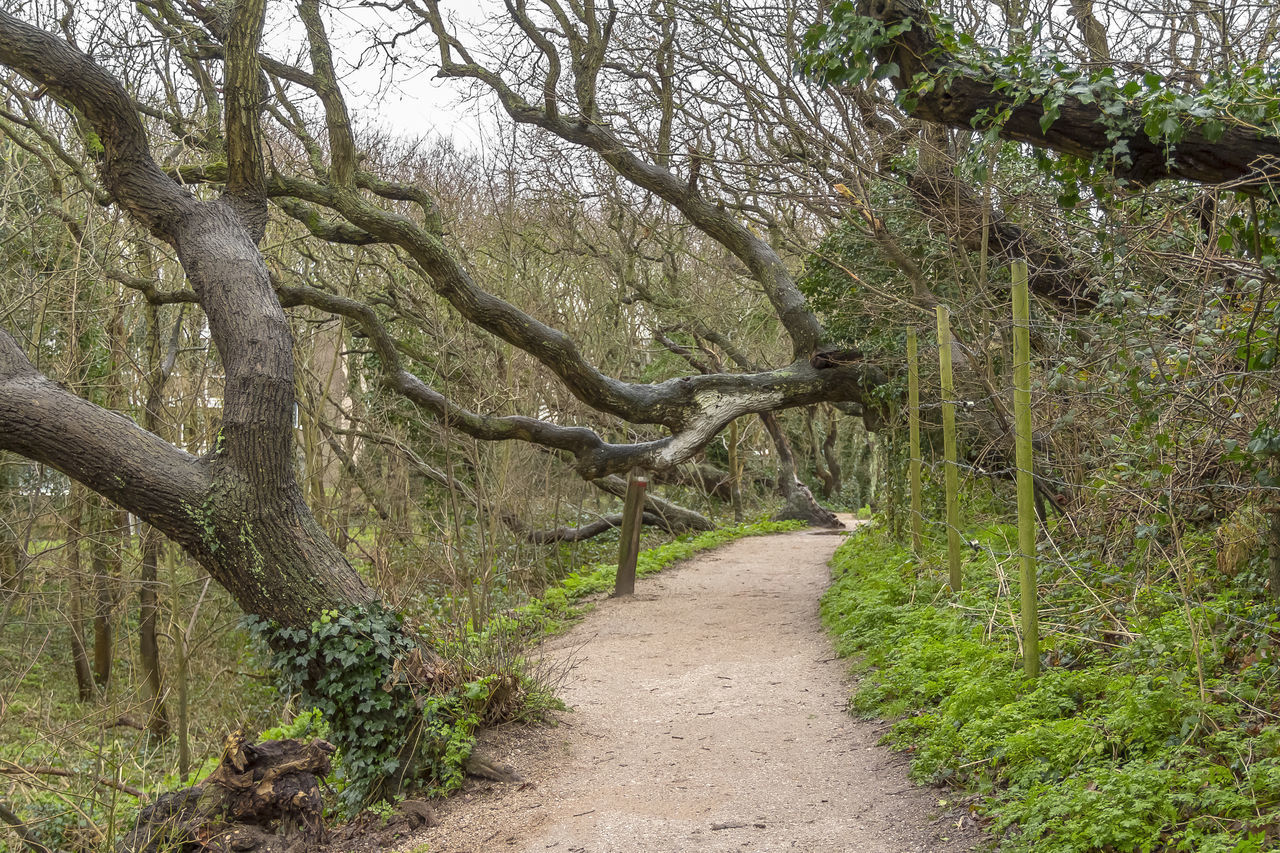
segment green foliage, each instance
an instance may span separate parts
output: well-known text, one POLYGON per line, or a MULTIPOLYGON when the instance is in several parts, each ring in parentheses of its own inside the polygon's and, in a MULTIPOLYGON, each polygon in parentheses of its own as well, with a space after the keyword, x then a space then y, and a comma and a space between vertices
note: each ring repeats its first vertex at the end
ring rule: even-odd
MULTIPOLYGON (((512 680, 521 681, 522 658, 505 661, 510 675, 487 668, 485 658, 494 648, 518 649, 535 636, 559 630, 581 612, 578 603, 587 596, 611 588, 617 566, 602 563, 586 574, 572 573, 540 598, 452 637, 436 638, 431 651, 454 663, 466 680, 453 688, 431 688, 414 683, 405 663, 423 651, 419 640, 398 615, 379 606, 324 611, 309 628, 287 628, 252 619, 251 627, 272 649, 271 665, 279 673, 285 693, 298 695, 301 706, 311 709, 288 725, 266 730, 262 737, 331 737, 341 748, 334 765, 344 807, 350 814, 394 794, 402 785, 421 786, 440 796, 460 788, 477 729, 490 717, 494 707, 510 701, 512 680)), ((652 574, 698 552, 741 537, 796 529, 797 522, 756 522, 687 536, 639 555, 637 576, 652 574)), ((521 685, 537 709, 552 704, 525 679, 521 685)))
MULTIPOLYGON (((1131 140, 1141 133, 1169 151, 1194 127, 1212 143, 1233 127, 1268 136, 1280 136, 1280 79, 1272 68, 1260 63, 1210 77, 1203 87, 1189 92, 1157 73, 1120 71, 1111 67, 1079 69, 1026 41, 1006 53, 984 48, 945 16, 931 14, 926 25, 937 38, 936 72, 918 74, 897 92, 900 103, 910 112, 921 95, 950 86, 958 77, 982 80, 1007 99, 997 111, 978 115, 973 124, 993 138, 1012 110, 1028 104, 1041 109, 1040 130, 1048 133, 1067 102, 1097 106, 1099 122, 1110 146, 1086 164, 1068 157, 1056 162, 1042 157, 1043 163, 1061 174, 1068 189, 1061 199, 1071 199, 1077 178, 1088 177, 1092 168, 1106 172, 1114 162, 1132 166, 1131 140)), ((852 84, 899 75, 897 63, 876 63, 876 52, 918 23, 909 18, 888 28, 877 20, 860 15, 853 2, 843 0, 832 8, 829 22, 816 24, 806 34, 798 67, 803 73, 826 84, 852 84)))
POLYGON ((405 666, 422 653, 421 646, 399 616, 375 604, 366 608, 324 611, 309 628, 284 627, 255 620, 251 625, 273 650, 271 662, 287 692, 298 694, 302 705, 315 710, 296 719, 294 725, 308 726, 323 721, 342 751, 337 762, 344 807, 351 812, 391 795, 402 785, 423 785, 444 794, 461 785, 463 764, 469 755, 481 711, 488 696, 487 684, 465 684, 440 695, 425 695, 405 666))
POLYGON ((802 43, 803 50, 796 63, 799 71, 825 84, 841 84, 855 85, 867 79, 884 79, 895 75, 900 71, 894 63, 876 65, 873 60, 876 51, 886 46, 897 36, 911 29, 913 21, 909 18, 887 28, 879 20, 858 14, 854 4, 848 0, 843 0, 832 7, 829 23, 817 23, 807 31, 802 43))
MULTIPOLYGON (((557 631, 582 612, 577 604, 588 596, 612 590, 617 571, 617 563, 601 563, 582 573, 571 573, 555 586, 547 590, 542 597, 515 609, 513 615, 493 620, 492 629, 515 628, 522 632, 548 633, 557 631)), ((798 529, 804 526, 802 522, 789 521, 783 522, 760 521, 729 526, 696 534, 687 534, 661 546, 640 553, 637 560, 637 578, 658 572, 697 553, 746 536, 766 535, 798 529)))
POLYGON ((259 733, 255 741, 260 742, 271 740, 294 739, 302 740, 312 738, 327 739, 330 735, 330 729, 319 708, 313 708, 296 715, 291 722, 268 728, 259 733))
MULTIPOLYGON (((612 590, 617 572, 616 563, 601 562, 582 572, 571 572, 542 595, 491 617, 479 626, 468 626, 461 632, 443 641, 438 650, 449 659, 473 659, 484 654, 485 649, 521 647, 536 637, 558 633, 573 623, 586 609, 583 603, 588 597, 612 590)), ((666 544, 640 552, 637 561, 637 577, 643 577, 660 571, 697 553, 745 536, 764 535, 796 529, 803 526, 800 522, 759 521, 730 526, 696 534, 686 534, 666 544)), ((531 699, 536 703, 547 699, 534 694, 531 699)))
POLYGON ((1124 626, 1130 642, 1091 643, 1086 591, 1078 584, 1057 584, 1043 577, 1042 608, 1062 624, 1044 633, 1044 675, 1029 681, 1021 672, 1016 637, 1008 627, 1018 591, 1000 585, 999 547, 1013 532, 995 526, 977 532, 978 552, 966 563, 966 591, 954 597, 941 584, 940 555, 929 549, 921 561, 877 531, 860 531, 835 554, 835 578, 821 612, 841 654, 855 657, 854 668, 864 674, 851 704, 858 713, 896 718, 886 741, 913 754, 912 773, 917 780, 960 784, 983 795, 979 808, 1004 835, 1001 850, 1046 853, 1104 853, 1108 851, 1249 851, 1266 849, 1280 815, 1280 736, 1260 726, 1256 709, 1237 700, 1275 677, 1255 666, 1230 668, 1229 632, 1197 658, 1193 624, 1202 637, 1210 626, 1208 611, 1238 614, 1236 625, 1266 626, 1267 612, 1223 592, 1189 621, 1176 589, 1156 584, 1135 599, 1124 626))

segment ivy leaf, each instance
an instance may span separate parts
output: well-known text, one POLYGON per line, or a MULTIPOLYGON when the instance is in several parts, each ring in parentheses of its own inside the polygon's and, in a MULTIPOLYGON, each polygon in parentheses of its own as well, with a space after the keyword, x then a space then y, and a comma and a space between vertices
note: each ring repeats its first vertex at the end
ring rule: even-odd
POLYGON ((873 75, 873 79, 878 80, 884 80, 897 75, 901 72, 899 66, 896 62, 888 62, 878 66, 873 75))
POLYGON ((1053 100, 1047 102, 1042 116, 1039 122, 1040 128, 1042 133, 1046 133, 1051 125, 1056 121, 1060 114, 1060 110, 1061 98, 1059 97, 1055 103, 1053 100))

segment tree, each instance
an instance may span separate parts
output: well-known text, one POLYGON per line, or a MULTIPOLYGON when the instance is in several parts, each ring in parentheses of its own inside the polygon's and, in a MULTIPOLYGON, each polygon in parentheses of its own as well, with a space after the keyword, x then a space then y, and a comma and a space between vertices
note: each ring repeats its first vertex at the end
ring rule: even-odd
MULTIPOLYGON (((293 470, 295 364, 285 307, 304 306, 343 317, 361 330, 379 363, 381 384, 450 428, 485 441, 516 439, 566 453, 583 476, 595 479, 640 465, 662 469, 691 458, 729 422, 741 416, 831 400, 872 405, 868 393, 882 378, 870 365, 844 365, 819 370, 809 363, 821 332, 776 252, 697 192, 673 191, 674 175, 660 173, 582 122, 555 125, 585 140, 625 173, 641 176, 736 254, 764 285, 793 341, 793 361, 783 368, 735 374, 721 372, 643 384, 614 379, 589 362, 570 337, 481 289, 447 245, 436 202, 416 187, 386 180, 366 170, 338 84, 318 1, 305 0, 298 6, 312 65, 308 72, 261 54, 265 2, 246 0, 219 11, 192 2, 183 14, 163 0, 139 7, 151 26, 168 36, 192 82, 190 102, 153 101, 127 90, 116 76, 71 43, 7 13, 0 13, 0 61, 36 86, 26 99, 51 98, 71 117, 85 151, 94 159, 102 201, 116 204, 178 257, 192 289, 162 292, 146 277, 119 276, 154 303, 193 303, 203 310, 225 377, 221 399, 222 418, 212 452, 199 458, 49 380, 34 366, 12 334, 0 330, 0 447, 56 468, 161 531, 195 558, 247 613, 274 622, 280 648, 311 632, 323 613, 367 611, 378 599, 316 522, 293 470), (460 407, 406 368, 401 343, 372 305, 347 295, 274 280, 259 246, 269 225, 269 201, 321 239, 340 244, 389 246, 407 270, 427 282, 462 318, 538 360, 578 399, 603 414, 670 433, 613 444, 592 429, 518 415, 486 415, 460 407), (164 169, 155 156, 147 123, 164 125, 211 158, 203 163, 164 169), (321 145, 310 132, 307 119, 283 93, 285 82, 316 95, 323 107, 321 145), (286 158, 288 135, 296 142, 301 161, 286 158), (222 185, 215 196, 188 187, 203 183, 222 185), (276 122, 270 137, 263 128, 264 113, 276 122)), ((370 769, 375 794, 410 774, 416 737, 384 728, 378 748, 393 759, 370 769)), ((412 677, 423 685, 439 675, 429 655, 418 655, 412 677)), ((387 643, 379 652, 402 658, 415 643, 411 637, 387 643)), ((412 696, 400 692, 393 719, 411 717, 412 696)), ((313 669, 296 674, 305 691, 319 683, 313 669)), ((382 675, 390 678, 396 660, 379 659, 382 675)))

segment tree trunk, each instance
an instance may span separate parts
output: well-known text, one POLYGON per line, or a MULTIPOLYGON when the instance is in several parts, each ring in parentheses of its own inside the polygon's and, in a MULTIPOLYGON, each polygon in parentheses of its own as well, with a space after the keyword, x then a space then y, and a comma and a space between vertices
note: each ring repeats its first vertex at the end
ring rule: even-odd
POLYGON ((85 501, 85 489, 77 483, 73 482, 70 489, 67 508, 66 537, 67 573, 70 591, 69 616, 72 660, 80 702, 89 701, 95 697, 93 671, 88 657, 84 634, 84 578, 81 561, 82 529, 82 513, 85 501))
POLYGON ((18 467, 10 463, 5 454, 0 453, 0 594, 9 591, 20 591, 22 584, 21 572, 25 563, 15 525, 18 514, 17 506, 18 500, 17 479, 15 473, 18 467))
POLYGON ((163 699, 164 691, 157 634, 158 598, 158 566, 162 545, 159 533, 148 526, 142 532, 142 553, 139 595, 139 654, 147 703, 148 719, 147 728, 158 737, 166 737, 169 732, 169 721, 163 699))
POLYGON ((1280 508, 1273 508, 1267 513, 1268 519, 1268 527, 1266 537, 1268 549, 1268 572, 1271 595, 1275 600, 1280 601, 1280 508))
MULTIPOLYGON (((1184 130, 1176 145, 1145 132, 1145 121, 1137 105, 1121 100, 1103 102, 1090 95, 1087 101, 1068 93, 1057 105, 1057 120, 1043 124, 1048 95, 1035 96, 1029 87, 983 69, 974 69, 950 54, 934 30, 923 0, 859 0, 855 12, 876 19, 887 28, 905 21, 911 25, 875 51, 880 66, 895 71, 887 78, 899 91, 915 93, 912 116, 969 131, 985 129, 992 117, 1003 116, 997 132, 1006 139, 1087 159, 1103 153, 1114 176, 1145 185, 1168 177, 1210 184, 1233 183, 1237 189, 1258 193, 1275 180, 1280 159, 1280 140, 1263 128, 1246 122, 1228 120, 1217 134, 1209 123, 1185 113, 1172 112, 1184 130), (1112 127, 1125 129, 1114 139, 1112 127), (1118 150, 1126 151, 1126 156, 1108 156, 1118 150)), ((1106 51, 1105 44, 1093 43, 1090 50, 1106 51)))
MULTIPOLYGON (((290 326, 258 247, 267 223, 258 47, 265 15, 265 2, 242 2, 230 6, 224 70, 227 186, 222 198, 204 202, 167 176, 152 156, 142 118, 123 85, 80 50, 56 36, 0 10, 0 61, 47 91, 52 101, 69 105, 98 134, 100 177, 110 196, 139 223, 172 246, 204 313, 224 372, 220 427, 210 454, 194 457, 123 417, 79 397, 41 374, 10 335, 0 330, 0 447, 56 468, 164 533, 197 560, 246 612, 288 630, 268 634, 277 647, 310 634, 324 611, 368 610, 377 598, 323 531, 306 505, 294 471, 295 364, 290 326)), ((334 697, 334 732, 342 732, 345 749, 376 749, 400 757, 420 745, 398 730, 358 731, 349 683, 346 694, 334 697)), ((376 684, 394 683, 401 661, 369 656, 357 670, 375 668, 376 684)), ((296 683, 305 695, 320 688, 321 668, 301 666, 296 683)), ((430 658, 407 629, 386 628, 402 648, 430 658)), ((422 717, 409 692, 400 689, 394 702, 405 718, 422 717)), ((400 779, 370 763, 371 789, 383 791, 382 781, 400 779)))
POLYGON ((737 418, 730 423, 728 441, 730 482, 730 499, 733 509, 735 523, 741 523, 743 518, 742 495, 742 468, 740 441, 740 431, 737 418))
POLYGON ((795 459, 790 446, 774 413, 759 415, 774 443, 778 457, 778 488, 784 500, 783 508, 773 516, 774 520, 799 520, 816 527, 838 529, 844 526, 833 513, 818 505, 810 490, 799 481, 796 475, 795 459))
POLYGON ((121 531, 125 524, 125 514, 100 497, 94 496, 89 500, 86 518, 90 521, 88 531, 93 608, 93 678, 99 692, 106 693, 112 674, 114 626, 114 612, 118 602, 122 568, 121 531))
POLYGON ((838 427, 838 413, 834 407, 825 407, 828 417, 827 431, 822 446, 822 455, 826 461, 832 482, 833 493, 839 494, 843 488, 843 474, 839 456, 838 445, 839 438, 838 427))
POLYGON ((815 417, 817 406, 807 408, 805 415, 806 433, 812 457, 814 472, 820 483, 819 489, 821 496, 825 499, 830 499, 835 489, 835 482, 830 470, 826 467, 824 454, 816 439, 815 417))

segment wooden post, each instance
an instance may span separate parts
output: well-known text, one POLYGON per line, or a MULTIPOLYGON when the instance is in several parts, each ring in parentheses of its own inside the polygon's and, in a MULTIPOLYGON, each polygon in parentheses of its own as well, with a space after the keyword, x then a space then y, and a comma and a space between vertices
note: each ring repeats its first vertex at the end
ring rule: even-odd
POLYGON ((634 467, 630 473, 624 505, 619 546, 619 555, 614 596, 630 595, 634 593, 638 555, 644 504, 644 496, 648 483, 647 477, 641 469, 634 467))
POLYGON ((922 550, 922 470, 919 410, 919 373, 917 332, 913 329, 909 329, 907 335, 910 461, 909 465, 912 547, 918 558, 922 550))
POLYGON ((1027 264, 1023 259, 1013 262, 1014 415, 1015 429, 1020 563, 1021 620, 1025 673, 1033 678, 1039 675, 1039 648, 1036 561, 1036 536, 1038 523, 1034 505, 1033 455, 1030 386, 1029 300, 1027 264))
POLYGON ((950 589, 954 592, 959 592, 962 586, 959 500, 958 493, 958 475, 954 393, 949 312, 945 305, 937 305, 937 318, 945 461, 944 465, 949 574, 950 589))
POLYGON ((735 523, 741 523, 743 515, 741 487, 742 473, 743 473, 739 447, 740 438, 738 422, 735 418, 729 425, 728 438, 728 456, 730 479, 730 495, 734 516, 735 523))

